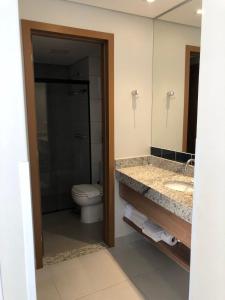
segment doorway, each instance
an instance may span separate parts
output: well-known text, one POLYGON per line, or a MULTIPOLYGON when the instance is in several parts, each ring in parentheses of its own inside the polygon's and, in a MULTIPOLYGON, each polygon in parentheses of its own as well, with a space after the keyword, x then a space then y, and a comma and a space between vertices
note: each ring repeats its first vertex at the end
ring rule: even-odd
MULTIPOLYGON (((113 88, 114 59, 113 48, 113 35, 111 34, 30 21, 22 20, 22 29, 24 60, 27 114, 32 192, 33 216, 37 268, 41 268, 43 264, 43 233, 42 212, 62 211, 69 208, 75 213, 78 209, 71 200, 69 193, 73 185, 86 184, 91 184, 93 179, 91 159, 90 108, 89 81, 81 79, 61 78, 57 70, 53 71, 54 76, 49 76, 51 70, 40 71, 40 66, 35 65, 34 40, 39 38, 56 39, 67 42, 72 41, 83 42, 100 46, 101 75, 102 111, 102 163, 103 209, 103 241, 109 246, 114 246, 114 149, 113 88), (45 113, 38 117, 37 98, 37 93, 46 95, 47 90, 47 107, 45 113), (87 120, 86 124, 88 128, 85 133, 74 130, 73 121, 78 119, 87 120), (78 98, 82 98, 82 113, 78 106, 78 98), (39 120, 42 119, 42 125, 38 124, 39 120)), ((65 56, 68 49, 64 49, 60 55, 65 56)), ((58 49, 50 49, 54 53, 58 49)))
POLYGON ((197 125, 197 118, 198 96, 199 70, 200 58, 200 47, 186 45, 185 66, 185 82, 184 105, 184 116, 183 121, 184 119, 183 128, 183 152, 186 152, 194 154, 195 152, 196 137, 197 125))

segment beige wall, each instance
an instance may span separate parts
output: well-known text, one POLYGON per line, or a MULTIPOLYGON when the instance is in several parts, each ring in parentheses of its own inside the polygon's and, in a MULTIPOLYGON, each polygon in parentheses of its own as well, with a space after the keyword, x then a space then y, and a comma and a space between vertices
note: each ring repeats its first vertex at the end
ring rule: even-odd
MULTIPOLYGON (((19 0, 20 8, 20 18, 74 27, 114 33, 115 37, 115 157, 118 158, 138 156, 149 154, 149 149, 151 138, 150 133, 151 120, 152 70, 153 32, 153 22, 149 19, 92 7, 88 6, 80 5, 68 1, 56 0, 19 0), (135 111, 133 109, 131 90, 138 89, 140 94, 135 111)), ((123 203, 119 196, 117 187, 116 185, 115 208, 115 226, 116 236, 125 235, 132 231, 122 220, 123 203)))
POLYGON ((153 69, 153 97, 152 120, 152 146, 180 151, 182 151, 183 125, 184 93, 185 67, 185 46, 188 45, 200 46, 200 29, 198 28, 160 21, 156 21, 154 24, 154 46, 153 69), (176 94, 168 102, 166 94, 172 89, 176 94))
POLYGON ((152 56, 152 45, 153 27, 152 20, 146 18, 129 15, 77 4, 68 1, 56 0, 19 0, 21 18, 75 27, 108 32, 115 34, 115 156, 118 158, 148 154, 150 143, 150 118, 151 110, 152 56), (135 115, 136 123, 134 127, 134 116, 131 93, 132 89, 139 89, 140 95, 135 115))

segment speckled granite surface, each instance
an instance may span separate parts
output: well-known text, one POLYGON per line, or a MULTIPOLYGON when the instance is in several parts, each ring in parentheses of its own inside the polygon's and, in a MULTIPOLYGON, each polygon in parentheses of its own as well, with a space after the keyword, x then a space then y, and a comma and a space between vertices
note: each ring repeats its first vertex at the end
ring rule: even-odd
POLYGON ((165 186, 165 183, 169 181, 184 181, 189 183, 193 181, 192 177, 188 176, 185 176, 176 169, 176 167, 174 171, 168 170, 164 168, 156 166, 153 164, 147 164, 143 165, 129 167, 119 168, 116 169, 116 177, 118 181, 125 184, 134 190, 140 193, 162 207, 173 213, 187 222, 191 223, 192 215, 192 194, 188 193, 175 191, 170 189, 165 186))
POLYGON ((118 169, 128 167, 144 165, 148 165, 150 162, 151 156, 149 155, 145 156, 132 158, 118 159, 115 162, 115 167, 118 169))
MULTIPOLYGON (((147 156, 131 158, 119 159, 118 158, 115 162, 115 168, 118 169, 129 167, 137 166, 146 165, 152 164, 153 166, 161 168, 167 170, 179 173, 183 173, 184 172, 185 164, 178 162, 158 157, 151 155, 147 155, 147 156)), ((190 165, 187 170, 187 171, 186 175, 191 176, 193 177, 194 173, 194 168, 190 165)))

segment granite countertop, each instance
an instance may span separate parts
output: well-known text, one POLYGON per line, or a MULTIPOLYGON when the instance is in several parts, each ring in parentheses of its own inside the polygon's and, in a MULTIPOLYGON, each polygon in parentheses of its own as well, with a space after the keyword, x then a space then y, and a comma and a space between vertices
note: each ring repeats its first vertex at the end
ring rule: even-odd
POLYGON ((120 168, 116 169, 116 177, 118 181, 125 184, 134 190, 140 193, 162 207, 188 222, 191 223, 192 217, 192 194, 169 189, 165 185, 166 182, 171 181, 182 181, 190 183, 193 182, 193 178, 189 176, 185 176, 181 173, 176 172, 157 167, 151 164, 144 165, 120 168))

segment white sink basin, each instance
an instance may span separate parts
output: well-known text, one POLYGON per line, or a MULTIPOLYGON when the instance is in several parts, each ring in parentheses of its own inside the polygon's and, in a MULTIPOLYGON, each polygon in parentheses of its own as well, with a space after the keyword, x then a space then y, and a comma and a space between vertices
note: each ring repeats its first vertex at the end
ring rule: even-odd
POLYGON ((168 181, 170 182, 166 182, 165 185, 168 188, 172 190, 181 191, 179 192, 191 193, 189 194, 193 193, 193 183, 190 183, 182 181, 168 181))

